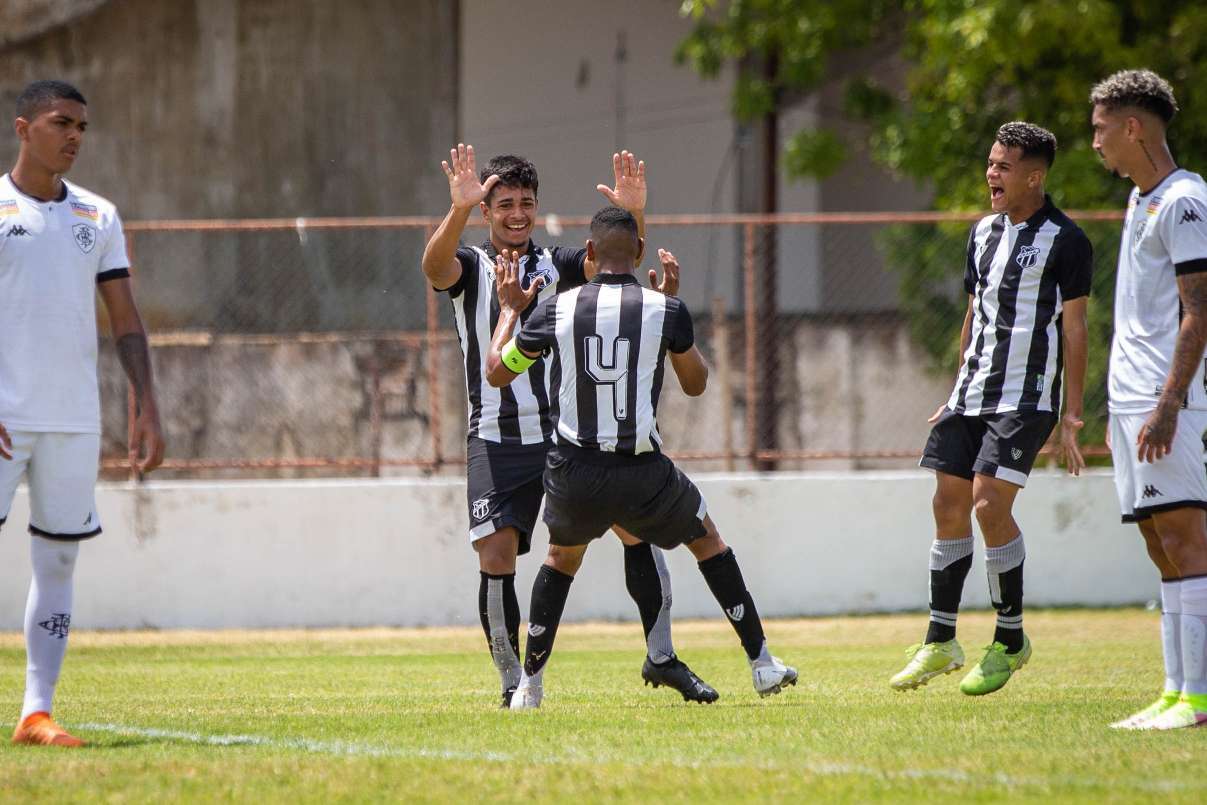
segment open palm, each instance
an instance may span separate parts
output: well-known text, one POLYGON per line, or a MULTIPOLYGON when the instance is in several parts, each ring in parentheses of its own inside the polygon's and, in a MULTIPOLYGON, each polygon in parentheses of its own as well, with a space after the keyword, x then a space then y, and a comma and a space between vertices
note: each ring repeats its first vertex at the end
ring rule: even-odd
POLYGON ((456 148, 450 150, 450 161, 442 161, 442 167, 449 181, 450 195, 453 206, 459 209, 471 208, 482 202, 499 179, 497 175, 490 176, 484 183, 478 179, 475 154, 472 145, 459 144, 456 148))
POLYGON ((646 204, 647 188, 644 161, 638 161, 631 152, 623 151, 613 155, 614 187, 610 188, 603 184, 597 185, 597 189, 614 205, 635 213, 643 211, 646 204))

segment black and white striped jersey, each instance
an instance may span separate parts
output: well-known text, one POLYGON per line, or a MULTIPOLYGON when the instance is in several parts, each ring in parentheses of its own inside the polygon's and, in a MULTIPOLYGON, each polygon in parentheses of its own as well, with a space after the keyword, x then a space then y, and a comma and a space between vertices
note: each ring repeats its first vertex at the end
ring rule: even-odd
POLYGON ((600 274, 587 284, 543 302, 527 320, 515 341, 525 352, 551 351, 546 361, 559 442, 615 454, 632 455, 661 451, 656 419, 666 352, 684 353, 695 343, 691 315, 681 300, 641 286, 632 274, 600 274))
POLYGON ((1047 199, 1045 205, 1026 221, 1013 225, 1006 214, 988 215, 973 226, 969 237, 964 288, 973 297, 970 339, 956 383, 946 407, 967 416, 1018 411, 1060 411, 1063 358, 1061 315, 1064 302, 1090 294, 1092 269, 1092 247, 1084 232, 1047 199))
MULTIPOLYGON (((443 291, 449 294, 464 360, 468 405, 468 436, 503 444, 538 444, 553 439, 553 421, 550 415, 549 384, 544 363, 540 361, 508 387, 497 389, 485 382, 485 363, 500 310, 495 281, 495 248, 488 242, 479 247, 460 247, 456 254, 463 270, 459 281, 443 291)), ((585 249, 549 248, 539 247, 530 241, 527 253, 520 258, 521 285, 526 289, 538 278, 545 282, 533 304, 521 315, 521 324, 529 318, 540 302, 584 283, 585 249)))

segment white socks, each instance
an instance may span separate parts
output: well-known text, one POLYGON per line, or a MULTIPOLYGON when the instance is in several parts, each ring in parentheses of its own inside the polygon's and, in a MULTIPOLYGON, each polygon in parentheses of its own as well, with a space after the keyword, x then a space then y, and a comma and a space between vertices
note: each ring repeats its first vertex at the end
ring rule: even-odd
POLYGON ((1181 594, 1180 634, 1183 683, 1182 689, 1185 694, 1200 695, 1207 694, 1207 576, 1180 580, 1181 594))
POLYGON ((79 549, 79 542, 52 540, 31 534, 31 555, 33 575, 27 601, 24 629, 27 654, 26 688, 21 719, 37 711, 51 712, 53 695, 66 651, 72 608, 74 568, 79 549))
POLYGON ((1183 682, 1181 647, 1181 579, 1170 581, 1161 581, 1162 616, 1161 621, 1162 644, 1165 672, 1165 692, 1181 692, 1183 682))

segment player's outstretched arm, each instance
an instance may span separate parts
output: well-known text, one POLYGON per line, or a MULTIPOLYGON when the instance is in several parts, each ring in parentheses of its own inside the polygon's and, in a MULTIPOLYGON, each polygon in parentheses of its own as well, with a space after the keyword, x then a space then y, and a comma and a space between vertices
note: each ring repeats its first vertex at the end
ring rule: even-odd
POLYGON ((1087 320, 1088 296, 1065 301, 1062 312, 1062 321, 1064 356, 1064 384, 1065 398, 1060 424, 1060 440, 1059 449, 1069 474, 1076 476, 1087 466, 1078 444, 1079 433, 1083 426, 1084 390, 1088 350, 1088 327, 1087 320))
POLYGON ((456 148, 450 150, 450 160, 440 163, 448 180, 452 206, 426 246, 422 258, 422 268, 425 275, 435 288, 444 289, 455 285, 460 278, 462 269, 456 254, 461 236, 472 212, 486 197, 500 178, 494 174, 482 183, 477 176, 476 159, 472 145, 459 144, 456 148))
MULTIPOLYGON (((610 188, 603 184, 599 184, 596 189, 613 205, 624 209, 633 214, 637 222, 639 238, 645 238, 645 223, 644 214, 647 196, 646 172, 644 162, 637 159, 631 152, 623 151, 612 155, 614 178, 614 186, 610 188)), ((588 259, 584 263, 584 273, 589 281, 598 272, 594 262, 588 259)), ((635 265, 639 265, 640 257, 635 265)))
POLYGON ((509 384, 539 358, 539 353, 531 353, 521 349, 515 344, 513 336, 522 313, 536 297, 543 285, 534 280, 526 291, 522 288, 519 277, 519 255, 518 251, 504 250, 497 256, 495 274, 497 294, 500 302, 500 315, 492 339, 486 363, 487 381, 494 387, 501 387, 509 384))
POLYGON ((165 448, 153 386, 153 376, 146 332, 134 301, 130 278, 122 278, 103 282, 98 285, 100 295, 106 307, 119 358, 134 392, 136 405, 134 426, 131 430, 128 452, 130 462, 142 473, 149 473, 162 463, 165 448))
POLYGON ((1178 413, 1207 346, 1207 271, 1178 275, 1177 281, 1183 312, 1170 371, 1156 408, 1137 434, 1138 459, 1144 462, 1155 462, 1170 453, 1177 425, 1178 413))

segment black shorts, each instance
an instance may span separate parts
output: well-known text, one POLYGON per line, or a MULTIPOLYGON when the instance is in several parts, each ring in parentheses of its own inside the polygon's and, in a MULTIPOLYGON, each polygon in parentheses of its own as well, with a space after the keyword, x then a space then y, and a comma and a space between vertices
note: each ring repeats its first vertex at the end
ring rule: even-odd
POLYGON ((988 475, 1024 488, 1035 460, 1056 425, 1057 416, 1052 412, 1024 411, 968 416, 948 410, 943 412, 931 431, 919 465, 970 480, 977 474, 988 475))
POLYGON ((467 446, 467 497, 470 544, 505 527, 514 527, 519 533, 518 555, 530 551, 532 533, 536 523, 543 496, 542 476, 549 444, 545 443, 534 445, 505 445, 470 436, 467 446))
POLYGON ((631 457, 560 445, 549 450, 544 477, 547 500, 543 519, 550 531, 550 544, 562 546, 584 545, 602 536, 614 523, 646 542, 668 550, 703 536, 706 505, 697 487, 662 453, 654 453, 631 457))

